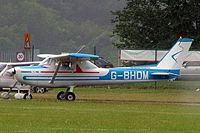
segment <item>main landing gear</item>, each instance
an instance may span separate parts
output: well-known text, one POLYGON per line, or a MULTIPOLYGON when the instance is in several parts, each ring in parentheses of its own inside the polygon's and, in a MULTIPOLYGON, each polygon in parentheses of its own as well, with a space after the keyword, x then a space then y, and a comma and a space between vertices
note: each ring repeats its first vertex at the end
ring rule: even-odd
POLYGON ((73 87, 69 87, 71 88, 67 88, 66 92, 62 91, 57 94, 57 99, 59 100, 63 100, 74 101, 76 98, 75 94, 73 92, 73 87))

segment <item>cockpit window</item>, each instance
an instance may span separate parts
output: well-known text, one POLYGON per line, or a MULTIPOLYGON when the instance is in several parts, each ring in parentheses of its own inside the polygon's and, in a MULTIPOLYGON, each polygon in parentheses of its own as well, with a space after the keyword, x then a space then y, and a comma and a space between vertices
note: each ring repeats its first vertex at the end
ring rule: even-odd
POLYGON ((81 64, 81 68, 86 69, 93 69, 98 68, 98 67, 89 61, 82 61, 81 64))

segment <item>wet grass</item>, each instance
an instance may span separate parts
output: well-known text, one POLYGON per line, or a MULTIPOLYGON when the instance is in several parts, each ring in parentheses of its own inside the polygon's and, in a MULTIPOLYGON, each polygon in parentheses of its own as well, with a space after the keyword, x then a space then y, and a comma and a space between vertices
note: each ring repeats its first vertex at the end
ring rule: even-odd
POLYGON ((139 85, 121 86, 114 86, 108 89, 107 87, 80 87, 74 90, 78 99, 74 102, 60 101, 55 100, 58 91, 63 89, 54 89, 45 94, 33 94, 33 100, 18 100, 12 99, 8 100, 0 99, 0 132, 5 133, 12 133, 16 132, 33 133, 37 132, 40 133, 65 133, 77 133, 117 133, 115 132, 124 133, 128 132, 153 133, 172 133, 170 132, 192 133, 200 131, 200 92, 197 92, 193 89, 177 88, 177 89, 161 87, 156 89, 149 87, 144 84, 137 84, 139 85))

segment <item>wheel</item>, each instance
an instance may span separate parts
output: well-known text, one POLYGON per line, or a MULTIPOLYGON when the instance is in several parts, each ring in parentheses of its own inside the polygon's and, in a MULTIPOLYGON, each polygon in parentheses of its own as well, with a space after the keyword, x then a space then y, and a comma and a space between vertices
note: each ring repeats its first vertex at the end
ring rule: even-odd
POLYGON ((44 93, 48 91, 48 89, 46 88, 40 88, 40 93, 44 93))
POLYGON ((43 93, 47 92, 47 88, 34 87, 33 91, 34 90, 33 92, 36 93, 43 93))
POLYGON ((37 87, 36 89, 36 93, 40 93, 41 88, 37 87))
POLYGON ((57 94, 57 99, 60 100, 64 100, 65 99, 65 95, 64 91, 62 91, 57 94))
POLYGON ((45 88, 40 88, 40 93, 44 93, 45 92, 45 88))
POLYGON ((3 92, 2 94, 1 92, 1 97, 5 99, 7 99, 11 98, 12 95, 11 94, 7 92, 3 92))
POLYGON ((65 97, 66 100, 70 101, 74 101, 75 99, 76 98, 74 93, 72 92, 68 92, 66 96, 65 97))
POLYGON ((46 88, 44 88, 44 92, 47 92, 49 90, 46 88))
POLYGON ((35 93, 37 92, 37 87, 32 87, 31 90, 34 94, 35 93))
POLYGON ((37 93, 44 93, 45 91, 45 89, 44 88, 40 88, 38 87, 37 93))
POLYGON ((32 99, 32 95, 27 93, 24 95, 24 99, 32 99))

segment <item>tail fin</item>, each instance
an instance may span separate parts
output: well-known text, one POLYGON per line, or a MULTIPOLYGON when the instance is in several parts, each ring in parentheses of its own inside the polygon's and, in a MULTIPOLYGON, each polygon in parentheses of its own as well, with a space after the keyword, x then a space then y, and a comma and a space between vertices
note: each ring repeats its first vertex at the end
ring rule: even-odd
POLYGON ((193 39, 187 38, 180 38, 176 43, 167 54, 163 57, 159 63, 158 62, 157 68, 164 69, 180 69, 187 55, 187 51, 188 52, 191 45, 193 41, 193 39))

